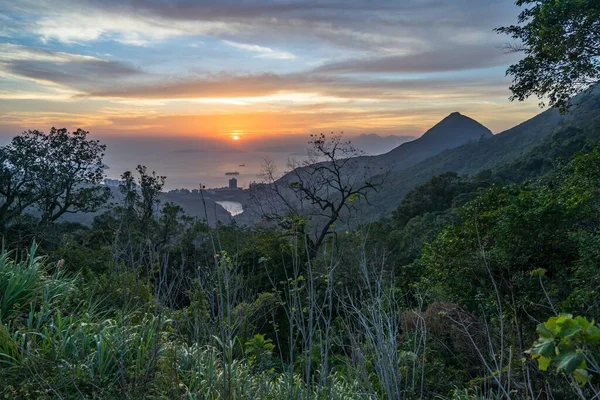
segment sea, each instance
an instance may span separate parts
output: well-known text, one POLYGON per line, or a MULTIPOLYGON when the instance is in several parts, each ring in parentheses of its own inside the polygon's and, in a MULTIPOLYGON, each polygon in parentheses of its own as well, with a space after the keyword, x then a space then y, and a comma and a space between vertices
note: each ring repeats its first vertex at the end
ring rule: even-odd
POLYGON ((240 143, 238 147, 218 145, 211 143, 201 145, 180 139, 150 138, 107 138, 101 141, 107 145, 104 161, 108 168, 104 171, 109 179, 117 179, 127 170, 134 171, 137 165, 145 165, 149 172, 155 171, 157 175, 166 176, 165 190, 180 189, 180 188, 193 189, 202 185, 208 188, 228 187, 230 178, 236 178, 238 187, 247 188, 252 182, 261 182, 266 160, 270 160, 276 167, 278 176, 289 170, 288 161, 293 160, 300 161, 306 159, 306 153, 285 150, 277 151, 267 148, 262 149, 258 146, 244 148, 240 143), (225 175, 229 172, 237 172, 237 175, 225 175))

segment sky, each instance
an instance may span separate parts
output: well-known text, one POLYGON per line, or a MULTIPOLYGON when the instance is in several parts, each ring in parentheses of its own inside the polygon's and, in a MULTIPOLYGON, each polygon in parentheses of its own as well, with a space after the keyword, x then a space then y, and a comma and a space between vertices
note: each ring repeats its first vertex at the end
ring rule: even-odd
POLYGON ((493 33, 495 27, 515 23, 519 8, 510 0, 377 0, 365 1, 343 0, 271 0, 217 1, 133 0, 0 0, 0 136, 10 137, 26 129, 48 130, 52 126, 85 129, 113 143, 134 139, 188 141, 193 140, 237 146, 262 146, 266 143, 280 143, 307 134, 333 131, 347 134, 418 135, 455 110, 478 120, 497 134, 540 112, 536 101, 512 103, 508 100, 510 79, 505 76, 505 69, 519 57, 504 50, 508 38, 493 33))

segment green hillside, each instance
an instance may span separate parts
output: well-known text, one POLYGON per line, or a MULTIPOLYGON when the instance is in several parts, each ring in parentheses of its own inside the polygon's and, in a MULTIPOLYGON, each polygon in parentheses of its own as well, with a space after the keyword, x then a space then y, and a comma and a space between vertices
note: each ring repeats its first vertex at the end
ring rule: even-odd
POLYGON ((447 150, 404 170, 391 173, 381 191, 373 200, 373 204, 366 219, 371 220, 391 212, 411 189, 436 175, 451 171, 461 174, 473 174, 524 158, 534 157, 537 146, 549 145, 554 134, 570 127, 582 130, 579 134, 588 141, 595 142, 600 141, 600 88, 596 88, 593 92, 582 94, 575 99, 576 106, 566 115, 562 115, 555 109, 550 109, 512 128, 485 140, 470 142, 458 148, 447 150))
POLYGON ((381 155, 370 158, 368 161, 372 163, 396 170, 400 170, 408 168, 445 150, 455 148, 468 143, 472 143, 487 139, 493 136, 492 132, 487 128, 475 120, 463 115, 458 112, 454 112, 443 119, 427 131, 420 137, 413 141, 402 144, 389 152, 381 155))

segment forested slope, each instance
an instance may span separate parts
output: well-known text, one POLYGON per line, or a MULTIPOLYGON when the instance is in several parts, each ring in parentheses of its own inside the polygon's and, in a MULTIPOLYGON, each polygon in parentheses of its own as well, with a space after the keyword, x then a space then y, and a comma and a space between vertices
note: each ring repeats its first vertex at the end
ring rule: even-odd
POLYGON ((475 174, 485 170, 495 168, 522 158, 544 157, 544 154, 540 154, 541 146, 549 146, 554 135, 575 127, 578 131, 570 133, 591 142, 600 141, 600 87, 593 91, 574 98, 576 106, 566 115, 562 115, 555 109, 550 109, 510 129, 485 140, 471 142, 454 149, 447 150, 420 163, 404 170, 391 173, 381 191, 372 200, 374 206, 366 214, 365 220, 371 220, 392 211, 407 192, 434 176, 450 171, 454 171, 460 174, 475 174))

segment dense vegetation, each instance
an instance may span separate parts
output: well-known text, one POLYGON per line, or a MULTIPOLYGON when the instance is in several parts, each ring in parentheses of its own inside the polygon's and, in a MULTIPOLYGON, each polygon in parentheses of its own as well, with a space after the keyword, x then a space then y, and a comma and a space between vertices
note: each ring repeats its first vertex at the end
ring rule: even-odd
POLYGON ((42 220, 42 214, 24 216, 6 228, 5 248, 0 259, 0 369, 3 396, 10 398, 538 398, 591 398, 598 393, 600 332, 594 322, 600 317, 599 279, 600 241, 596 230, 600 223, 600 151, 580 129, 561 127, 543 147, 499 168, 468 176, 446 172, 409 192, 390 219, 326 237, 317 255, 310 254, 302 220, 259 228, 219 225, 212 229, 199 219, 186 216, 180 207, 157 201, 164 179, 143 169, 124 175, 120 202, 96 218, 91 226, 42 220))
POLYGON ((513 77, 512 98, 522 100, 533 95, 537 96, 543 104, 545 101, 565 112, 572 105, 571 97, 597 83, 600 77, 600 28, 600 8, 596 1, 580 0, 517 0, 516 4, 525 8, 519 15, 517 25, 499 28, 497 32, 508 35, 517 40, 516 44, 509 46, 510 50, 524 53, 524 57, 506 71, 513 77))
MULTIPOLYGON (((180 206, 160 200, 165 178, 141 166, 123 174, 117 203, 104 207, 109 193, 101 186, 103 146, 80 131, 52 130, 49 135, 30 130, 0 149, 0 225, 4 242, 0 259, 0 393, 4 398, 251 399, 418 399, 596 399, 600 397, 600 273, 600 118, 600 96, 597 88, 577 98, 579 105, 563 116, 553 109, 503 134, 449 150, 392 176, 397 179, 383 191, 377 176, 362 176, 356 182, 338 166, 359 164, 335 156, 289 175, 286 188, 300 203, 289 202, 282 194, 273 210, 286 212, 250 227, 220 224, 209 226, 206 218, 188 216, 180 206), (336 225, 349 211, 359 211, 358 202, 376 199, 386 217, 345 230, 336 225), (61 217, 76 212, 97 213, 90 226, 66 221, 61 217), (295 212, 302 201, 310 204, 312 215, 295 212), (313 238, 310 233, 322 219, 326 222, 313 238)), ((550 94, 550 101, 566 111, 568 94, 587 88, 587 80, 597 76, 598 4, 581 0, 523 0, 516 3, 530 6, 521 16, 519 25, 500 30, 524 41, 525 60, 512 68, 514 98, 550 94)), ((319 135, 312 148, 326 157, 343 142, 319 135)))

